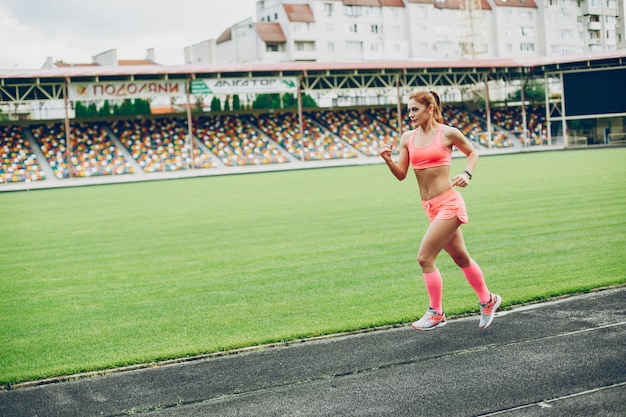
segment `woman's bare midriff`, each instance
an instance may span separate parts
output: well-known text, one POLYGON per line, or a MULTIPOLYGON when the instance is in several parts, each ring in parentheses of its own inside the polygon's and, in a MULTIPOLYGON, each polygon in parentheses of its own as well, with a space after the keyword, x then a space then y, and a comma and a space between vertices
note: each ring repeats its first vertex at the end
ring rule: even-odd
POLYGON ((419 186, 421 200, 426 201, 438 196, 451 188, 450 173, 450 166, 442 166, 440 167, 436 167, 419 170, 414 170, 419 186))

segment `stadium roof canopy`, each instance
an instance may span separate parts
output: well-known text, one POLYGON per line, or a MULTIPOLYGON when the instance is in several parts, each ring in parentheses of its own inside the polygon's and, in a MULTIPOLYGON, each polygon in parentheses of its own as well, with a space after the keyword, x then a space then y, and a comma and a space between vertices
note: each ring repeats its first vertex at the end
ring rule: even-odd
POLYGON ((484 59, 453 61, 390 61, 362 62, 293 62, 258 64, 234 64, 214 65, 192 64, 172 66, 156 65, 84 66, 37 69, 30 70, 18 69, 0 70, 0 103, 63 99, 63 87, 66 83, 79 82, 154 80, 176 80, 281 76, 301 76, 301 86, 306 91, 333 89, 360 89, 429 86, 458 86, 480 83, 491 80, 509 80, 529 78, 539 78, 556 73, 625 67, 626 49, 580 56, 484 59))

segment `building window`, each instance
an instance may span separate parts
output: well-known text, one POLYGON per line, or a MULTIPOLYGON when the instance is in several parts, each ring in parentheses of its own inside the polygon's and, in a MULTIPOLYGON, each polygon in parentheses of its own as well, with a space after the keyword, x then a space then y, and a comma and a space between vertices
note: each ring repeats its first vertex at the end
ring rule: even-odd
POLYGON ((358 26, 355 22, 354 24, 349 24, 347 28, 349 33, 358 33, 358 26))
POLYGON ((600 38, 600 33, 597 31, 593 31, 595 32, 588 32, 589 37, 588 37, 590 41, 598 41, 600 38))
POLYGON ((357 42, 349 41, 347 42, 346 43, 346 50, 347 54, 352 56, 357 55, 362 55, 363 51, 363 43, 361 42, 357 42))
POLYGON ((528 11, 520 11, 519 13, 519 17, 520 19, 524 19, 528 20, 532 19, 532 12, 528 11))
POLYGON ((520 51, 527 52, 533 52, 534 50, 534 43, 521 43, 520 46, 520 51))
POLYGON ((335 6, 331 3, 324 3, 324 14, 327 16, 332 16, 333 12, 333 6, 335 6))
POLYGON ((346 5, 344 7, 344 14, 347 16, 353 16, 357 17, 362 15, 362 6, 346 5))
POLYGON ((534 32, 534 29, 530 27, 521 27, 521 35, 525 37, 533 36, 534 32))
POLYGON ((315 51, 315 43, 310 41, 303 41, 301 42, 295 42, 295 49, 298 51, 315 51))
POLYGON ((335 50, 335 44, 333 42, 329 42, 328 44, 327 42, 327 51, 330 52, 334 52, 335 50))
POLYGON ((370 51, 376 53, 381 53, 384 51, 384 47, 382 43, 383 42, 374 42, 370 44, 370 51))
POLYGON ((380 32, 379 25, 376 24, 372 24, 371 27, 371 32, 375 34, 378 34, 380 32))
POLYGON ((378 7, 364 7, 364 15, 370 17, 380 17, 381 13, 381 9, 378 7))

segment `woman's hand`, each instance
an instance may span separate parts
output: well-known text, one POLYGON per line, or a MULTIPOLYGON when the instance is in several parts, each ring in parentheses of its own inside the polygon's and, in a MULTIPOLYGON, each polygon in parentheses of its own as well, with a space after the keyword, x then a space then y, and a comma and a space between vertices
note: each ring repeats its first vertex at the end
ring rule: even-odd
POLYGON ((391 144, 384 144, 380 150, 379 153, 382 158, 386 161, 390 161, 392 156, 393 145, 391 144))
POLYGON ((464 188, 468 185, 471 178, 470 177, 468 173, 464 172, 452 178, 452 185, 464 188))

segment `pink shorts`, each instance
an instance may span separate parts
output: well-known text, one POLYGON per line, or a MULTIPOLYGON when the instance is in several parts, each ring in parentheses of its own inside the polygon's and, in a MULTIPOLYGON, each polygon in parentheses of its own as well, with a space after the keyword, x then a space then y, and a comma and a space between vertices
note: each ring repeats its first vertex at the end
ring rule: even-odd
POLYGON ((451 188, 433 199, 422 201, 422 203, 431 224, 435 219, 450 219, 456 216, 462 224, 468 223, 468 217, 464 200, 461 194, 456 190, 451 188))

